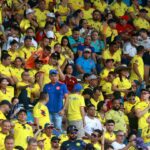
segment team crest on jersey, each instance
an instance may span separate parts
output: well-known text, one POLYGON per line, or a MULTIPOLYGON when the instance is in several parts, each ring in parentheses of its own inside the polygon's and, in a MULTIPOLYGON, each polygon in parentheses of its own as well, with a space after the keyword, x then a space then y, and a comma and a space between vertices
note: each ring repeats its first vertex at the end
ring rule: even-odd
POLYGON ((46 112, 43 110, 41 110, 41 114, 44 116, 46 116, 46 112))
POLYGON ((60 86, 57 86, 56 89, 59 90, 60 90, 60 86))

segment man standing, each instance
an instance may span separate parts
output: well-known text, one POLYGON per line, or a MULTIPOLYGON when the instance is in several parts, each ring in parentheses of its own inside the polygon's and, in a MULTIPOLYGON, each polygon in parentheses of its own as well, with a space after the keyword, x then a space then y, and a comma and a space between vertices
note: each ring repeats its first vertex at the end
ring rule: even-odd
POLYGON ((55 127, 61 131, 62 131, 62 127, 61 129, 62 123, 62 119, 68 104, 68 92, 67 88, 65 84, 58 81, 59 77, 58 79, 58 72, 59 71, 51 69, 53 70, 50 70, 50 76, 49 76, 51 81, 50 83, 45 85, 43 91, 47 93, 48 93, 49 97, 49 102, 47 104, 50 114, 51 121, 54 125, 55 127), (64 102, 63 104, 63 100, 64 98, 64 102))
POLYGON ((67 118, 70 126, 71 125, 75 125, 79 131, 78 133, 78 137, 81 138, 84 136, 84 129, 83 129, 85 122, 84 118, 85 114, 84 108, 85 106, 84 98, 81 94, 82 87, 81 84, 78 83, 77 85, 76 83, 73 89, 73 93, 69 94, 68 99, 68 109, 67 118))

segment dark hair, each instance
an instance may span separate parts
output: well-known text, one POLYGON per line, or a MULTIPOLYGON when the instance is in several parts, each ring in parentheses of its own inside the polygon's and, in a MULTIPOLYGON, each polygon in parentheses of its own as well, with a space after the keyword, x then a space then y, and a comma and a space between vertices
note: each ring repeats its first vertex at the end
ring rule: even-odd
POLYGON ((17 97, 13 97, 11 100, 12 104, 14 100, 19 98, 17 97))
POLYGON ((92 13, 92 15, 97 12, 101 15, 101 12, 97 9, 95 9, 92 13))
POLYGON ((97 111, 100 111, 103 106, 105 103, 104 101, 100 101, 97 106, 97 111))
POLYGON ((3 55, 2 53, 1 60, 1 61, 5 60, 9 57, 11 57, 8 53, 4 53, 3 55))
POLYGON ((144 33, 148 33, 149 32, 145 29, 143 28, 139 30, 139 33, 144 32, 144 33))
POLYGON ((116 41, 115 43, 114 41, 109 44, 110 47, 116 45, 116 41))
POLYGON ((65 67, 64 71, 65 75, 67 73, 66 71, 69 65, 70 66, 73 68, 74 68, 73 64, 67 64, 65 67))
POLYGON ((16 57, 15 60, 19 59, 21 62, 23 61, 21 57, 16 57))
POLYGON ((135 92, 132 91, 127 94, 127 98, 131 97, 132 96, 136 96, 135 92))
POLYGON ((107 145, 103 146, 106 148, 103 149, 108 150, 110 148, 114 150, 113 146, 105 144, 107 145))
POLYGON ((19 43, 15 40, 12 40, 10 43, 10 45, 18 44, 19 43))
POLYGON ((25 72, 29 72, 27 69, 23 71, 21 75, 21 78, 23 76, 25 72))
POLYGON ((32 37, 30 36, 25 36, 24 41, 28 40, 32 40, 32 37))
POLYGON ((32 27, 28 27, 26 30, 26 31, 31 30, 34 32, 34 29, 32 27))
POLYGON ((81 9, 77 9, 73 14, 74 17, 77 17, 79 13, 83 12, 82 11, 81 9))
POLYGON ((144 46, 141 45, 137 47, 137 53, 140 53, 144 51, 144 46))
POLYGON ((45 46, 44 49, 46 49, 46 50, 51 52, 51 47, 49 46, 45 46))
POLYGON ((79 27, 74 27, 72 30, 72 32, 79 31, 79 27))
POLYGON ((7 80, 8 82, 8 79, 3 77, 1 78, 0 79, 0 84, 3 80, 7 80))
POLYGON ((101 137, 103 133, 103 131, 98 129, 95 129, 94 132, 97 132, 99 137, 101 137))
POLYGON ((14 140, 14 137, 11 135, 7 135, 5 138, 4 142, 5 144, 7 140, 14 140))
POLYGON ((39 101, 42 101, 46 99, 48 95, 49 94, 45 92, 41 92, 39 97, 39 101))
POLYGON ((61 40, 61 46, 63 46, 63 41, 65 38, 68 42, 67 46, 71 49, 70 43, 68 37, 67 36, 63 36, 61 40))
POLYGON ((89 104, 87 107, 88 110, 89 108, 94 107, 95 109, 95 106, 93 104, 89 104))
POLYGON ((25 149, 21 146, 15 146, 15 149, 19 150, 23 150, 25 149))
POLYGON ((81 19, 79 22, 79 27, 81 30, 83 22, 88 20, 84 19, 81 19))
POLYGON ((34 138, 29 138, 28 142, 27 140, 29 146, 30 145, 33 143, 37 143, 37 140, 34 138))
POLYGON ((93 145, 94 144, 89 143, 87 145, 86 143, 85 150, 96 150, 93 145))
POLYGON ((109 19, 108 22, 108 24, 115 23, 117 22, 113 19, 109 19))
POLYGON ((110 119, 106 121, 106 124, 112 123, 115 124, 115 121, 111 119, 110 119))

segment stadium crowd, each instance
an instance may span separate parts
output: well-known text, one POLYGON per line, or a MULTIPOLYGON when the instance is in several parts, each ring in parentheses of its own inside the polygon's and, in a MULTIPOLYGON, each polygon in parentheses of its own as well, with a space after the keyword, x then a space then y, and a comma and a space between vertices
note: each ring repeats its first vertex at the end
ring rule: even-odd
POLYGON ((105 150, 150 150, 150 0, 47 0, 0 0, 0 106, 0 150, 105 150))

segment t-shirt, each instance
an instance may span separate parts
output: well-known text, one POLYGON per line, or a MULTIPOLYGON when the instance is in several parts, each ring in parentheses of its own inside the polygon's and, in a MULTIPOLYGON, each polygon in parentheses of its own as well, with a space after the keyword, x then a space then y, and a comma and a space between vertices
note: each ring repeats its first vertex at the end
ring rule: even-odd
POLYGON ((106 140, 113 141, 116 139, 116 135, 114 133, 110 133, 106 131, 104 136, 106 140))
POLYGON ((135 55, 131 61, 131 66, 132 66, 130 79, 133 81, 134 80, 139 80, 139 78, 133 69, 133 64, 137 64, 138 68, 137 68, 139 71, 140 75, 143 80, 144 76, 144 63, 142 57, 138 55, 135 55))
MULTIPOLYGON (((139 129, 143 129, 148 126, 148 122, 147 124, 146 120, 150 114, 150 112, 147 111, 146 113, 139 118, 138 119, 138 127, 139 129)), ((146 101, 142 101, 138 103, 137 104, 134 109, 136 111, 138 108, 141 112, 142 111, 148 107, 149 103, 145 102, 146 101)))
POLYGON ((14 128, 14 132, 15 146, 22 146, 25 150, 27 147, 27 137, 33 137, 33 131, 31 126, 27 124, 24 124, 24 125, 18 122, 16 122, 14 128))
POLYGON ((0 120, 6 120, 6 118, 3 112, 1 110, 0 112, 0 120))
POLYGON ((5 147, 4 142, 5 140, 5 136, 6 138, 7 134, 5 134, 1 132, 0 133, 0 150, 3 150, 5 147))
POLYGON ((120 3, 122 4, 120 4, 116 2, 112 3, 112 4, 110 8, 112 8, 110 9, 114 11, 116 16, 119 17, 124 15, 128 8, 126 4, 122 2, 120 3))
POLYGON ((49 103, 48 101, 47 106, 48 108, 50 113, 57 113, 63 109, 63 101, 64 97, 68 92, 67 88, 65 84, 61 82, 57 82, 54 84, 50 83, 45 85, 43 91, 48 93, 49 97, 49 103))
POLYGON ((83 69, 85 73, 92 73, 93 69, 95 69, 96 65, 95 67, 95 63, 93 59, 89 58, 90 59, 86 59, 83 57, 79 57, 76 61, 76 65, 78 65, 83 69))
POLYGON ((69 102, 68 107, 67 119, 70 121, 75 121, 80 120, 82 119, 81 110, 80 112, 81 108, 81 107, 85 107, 85 104, 83 96, 79 94, 73 93, 71 94, 69 94, 68 99, 69 102))
POLYGON ((104 13, 104 12, 108 5, 105 1, 97 0, 93 0, 94 4, 94 5, 96 8, 97 9, 102 13, 104 13))
POLYGON ((94 118, 92 119, 87 116, 85 116, 85 124, 86 124, 84 128, 86 133, 90 135, 91 135, 91 132, 92 134, 94 130, 97 129, 102 130, 102 125, 98 119, 96 118, 94 118))
POLYGON ((34 106, 33 112, 33 116, 39 120, 39 125, 43 127, 44 129, 44 125, 47 123, 50 123, 50 117, 49 112, 47 106, 46 106, 43 104, 39 102, 34 106))
POLYGON ((150 143, 150 138, 146 137, 150 135, 150 127, 148 126, 142 129, 142 133, 141 137, 143 138, 145 144, 146 143, 150 143))
POLYGON ((14 87, 10 86, 8 86, 6 87, 6 91, 4 94, 0 89, 0 101, 5 100, 9 100, 7 101, 11 102, 11 100, 14 96, 14 87))
POLYGON ((93 47, 90 45, 79 44, 77 48, 78 52, 79 51, 85 52, 83 51, 87 48, 90 49, 93 54, 95 51, 94 47, 93 47))
POLYGON ((113 146, 114 150, 120 150, 124 148, 125 148, 125 144, 121 144, 115 141, 111 144, 113 146))
POLYGON ((126 132, 127 129, 126 126, 127 128, 126 123, 124 116, 125 114, 121 111, 116 111, 112 109, 113 110, 109 110, 106 114, 106 118, 107 120, 111 119, 115 121, 115 126, 114 131, 122 130, 122 131, 126 132))

